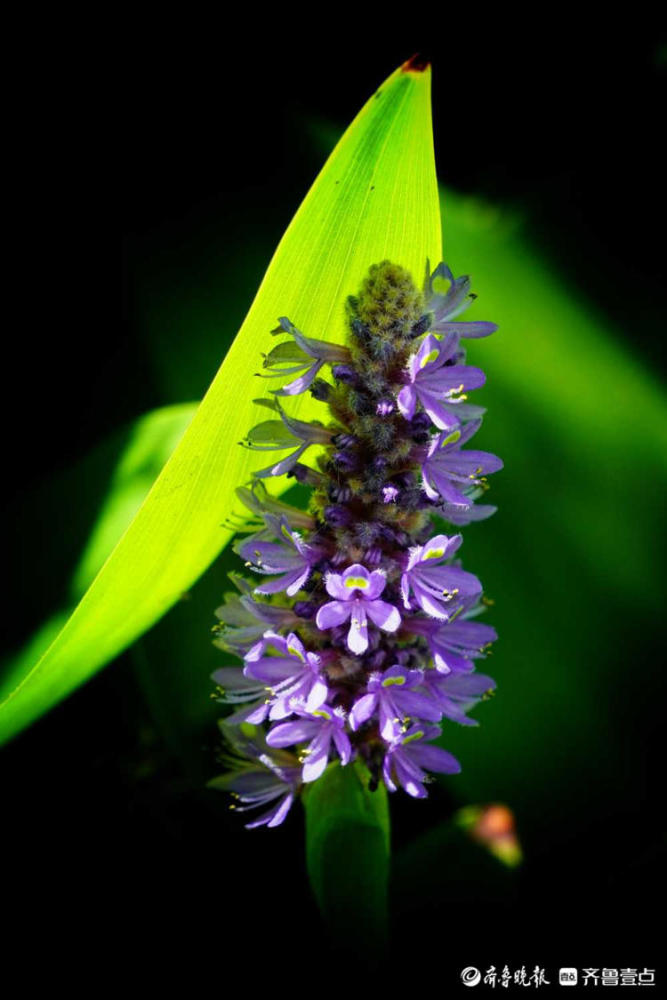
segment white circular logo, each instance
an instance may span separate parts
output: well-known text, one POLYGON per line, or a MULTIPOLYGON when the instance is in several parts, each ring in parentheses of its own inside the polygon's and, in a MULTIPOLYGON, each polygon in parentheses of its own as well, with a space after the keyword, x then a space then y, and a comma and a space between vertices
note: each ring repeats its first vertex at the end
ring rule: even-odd
POLYGON ((460 974, 462 983, 466 986, 471 987, 478 985, 482 979, 480 970, 474 967, 465 967, 460 974))

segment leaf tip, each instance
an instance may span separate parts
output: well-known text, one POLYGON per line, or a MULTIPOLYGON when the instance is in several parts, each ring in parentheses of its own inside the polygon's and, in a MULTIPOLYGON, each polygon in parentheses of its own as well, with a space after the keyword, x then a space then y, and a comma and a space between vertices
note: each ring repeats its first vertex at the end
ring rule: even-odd
POLYGON ((415 53, 401 66, 401 71, 405 73, 411 72, 416 73, 422 73, 430 68, 430 60, 419 53, 415 53))

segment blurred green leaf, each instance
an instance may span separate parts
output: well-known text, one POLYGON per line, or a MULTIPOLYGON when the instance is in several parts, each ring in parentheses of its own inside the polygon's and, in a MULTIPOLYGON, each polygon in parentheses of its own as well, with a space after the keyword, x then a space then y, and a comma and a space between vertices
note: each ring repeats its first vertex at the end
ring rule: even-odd
POLYGON ((336 941, 354 950, 367 951, 370 956, 384 945, 387 931, 387 901, 390 842, 389 814, 386 789, 382 783, 375 792, 368 791, 368 772, 360 762, 344 767, 334 761, 320 779, 303 794, 306 817, 307 865, 311 884, 321 910, 336 941))
MULTIPOLYGON (((25 644, 4 666, 0 683, 0 698, 4 698, 21 685, 33 666, 56 638, 74 610, 74 604, 84 593, 127 528, 163 467, 184 433, 196 410, 197 404, 188 403, 159 409, 138 419, 131 428, 110 480, 108 491, 72 577, 70 595, 73 605, 70 609, 56 612, 40 626, 25 644)), ((49 690, 45 687, 43 696, 45 709, 50 707, 49 690)), ((106 453, 107 446, 105 441, 98 450, 106 453)))
MULTIPOLYGON (((531 811, 541 841, 573 835, 573 821, 584 827, 595 804, 616 801, 622 775, 643 774, 646 742, 631 735, 641 716, 640 701, 656 689, 658 660, 652 647, 664 589, 664 563, 655 557, 664 535, 663 499, 667 476, 667 425, 664 391, 639 354, 632 330, 619 329, 586 295, 584 273, 580 289, 566 282, 548 257, 543 235, 520 213, 447 190, 442 193, 446 259, 456 272, 470 272, 479 299, 467 315, 499 323, 493 338, 468 344, 468 362, 483 366, 488 381, 474 398, 489 409, 477 445, 503 457, 505 469, 493 477, 488 500, 500 508, 492 520, 467 528, 462 552, 466 567, 480 576, 493 603, 487 617, 501 636, 484 668, 499 683, 494 700, 474 711, 480 728, 445 727, 443 742, 464 764, 455 786, 458 794, 475 802, 499 797, 531 811), (561 825, 564 805, 570 817, 567 830, 561 825)), ((641 780, 625 785, 625 803, 642 794, 641 780)))
MULTIPOLYGON (((344 297, 356 291, 370 264, 388 257, 421 276, 426 258, 440 257, 440 222, 433 152, 430 106, 430 71, 397 70, 369 100, 336 147, 284 235, 242 327, 182 441, 163 470, 131 524, 69 620, 38 663, 8 690, 0 711, 0 739, 7 740, 134 641, 168 610, 206 569, 231 536, 220 523, 229 512, 235 490, 258 465, 257 456, 236 446, 258 418, 256 373, 261 351, 271 346, 269 333, 279 315, 287 315, 307 333, 340 341, 344 333, 344 297)), ((296 417, 307 417, 316 404, 300 397, 294 408, 296 417)))

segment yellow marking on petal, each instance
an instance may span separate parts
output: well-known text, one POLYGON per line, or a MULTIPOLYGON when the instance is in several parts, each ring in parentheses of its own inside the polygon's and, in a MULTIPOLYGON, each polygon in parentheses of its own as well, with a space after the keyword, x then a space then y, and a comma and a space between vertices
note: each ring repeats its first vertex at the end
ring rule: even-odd
POLYGON ((287 540, 292 541, 292 537, 290 532, 288 528, 283 524, 281 527, 281 532, 282 534, 287 540))
POLYGON ((414 740, 419 739, 424 737, 424 731, 420 730, 404 739, 402 745, 405 745, 414 740))
MULTIPOLYGON (((397 676, 393 677, 389 677, 382 681, 382 686, 387 687, 395 685, 404 685, 406 682, 406 678, 403 676, 397 676)), ((400 720, 394 720, 398 722, 400 720)))
POLYGON ((363 577, 351 577, 346 578, 345 585, 346 589, 367 589, 369 585, 369 581, 363 577))
POLYGON ((458 441, 461 436, 460 430, 455 430, 443 440, 441 446, 443 448, 448 445, 457 441, 458 441))
POLYGON ((439 356, 439 350, 434 349, 420 361, 420 369, 426 368, 424 367, 433 361, 437 360, 439 356))
POLYGON ((303 654, 299 649, 292 645, 288 645, 287 650, 293 655, 298 658, 301 662, 305 662, 305 658, 303 654))
POLYGON ((325 710, 320 708, 312 712, 313 716, 325 718, 327 720, 331 721, 331 714, 325 710))
POLYGON ((445 553, 444 547, 439 547, 441 548, 428 549, 423 558, 426 559, 438 558, 442 558, 445 553))

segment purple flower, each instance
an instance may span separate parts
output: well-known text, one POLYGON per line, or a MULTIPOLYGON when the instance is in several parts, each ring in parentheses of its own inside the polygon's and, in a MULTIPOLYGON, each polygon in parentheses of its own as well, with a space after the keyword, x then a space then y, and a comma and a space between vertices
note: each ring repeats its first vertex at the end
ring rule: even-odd
POLYGON ((424 686, 441 710, 443 715, 451 720, 464 725, 477 726, 479 722, 468 718, 465 713, 475 706, 481 699, 496 687, 495 680, 485 675, 476 673, 443 675, 436 670, 427 670, 424 676, 424 686))
POLYGON ((276 464, 260 470, 254 470, 253 475, 260 479, 272 476, 279 476, 291 471, 308 447, 314 444, 330 444, 336 434, 336 430, 329 430, 320 424, 308 423, 288 417, 282 409, 277 400, 257 400, 256 402, 278 412, 281 419, 264 421, 251 429, 248 433, 245 445, 253 450, 262 451, 284 450, 296 446, 296 450, 276 464))
POLYGON ((234 549, 257 572, 264 574, 284 574, 276 579, 265 583, 255 588, 255 593, 267 595, 285 591, 288 596, 294 596, 304 585, 310 576, 313 564, 321 557, 319 552, 303 542, 300 535, 291 529, 285 517, 278 519, 270 515, 264 515, 275 536, 280 536, 283 541, 275 542, 265 541, 262 533, 250 537, 234 549))
POLYGON ((448 435, 442 434, 432 440, 422 467, 422 482, 424 490, 430 500, 444 500, 446 504, 457 505, 463 509, 472 506, 472 498, 462 492, 484 486, 484 480, 479 477, 497 471, 503 467, 502 461, 493 454, 477 450, 461 451, 461 446, 471 438, 479 428, 481 421, 473 420, 462 428, 448 435))
POLYGON ((350 761, 352 753, 350 741, 345 731, 345 713, 340 709, 322 705, 314 711, 310 713, 300 708, 293 708, 301 718, 274 726, 267 735, 267 743, 273 747, 285 747, 309 741, 308 747, 301 752, 299 759, 303 764, 302 780, 306 783, 314 781, 321 776, 327 765, 332 741, 340 757, 343 767, 350 761))
POLYGON ((479 580, 473 575, 455 566, 438 564, 452 556, 460 546, 463 538, 459 535, 451 536, 437 535, 424 544, 411 549, 407 567, 401 578, 401 587, 404 605, 408 611, 412 607, 409 596, 411 591, 418 606, 430 616, 447 622, 460 608, 478 598, 482 590, 479 580))
POLYGON ((491 626, 459 617, 446 623, 415 618, 408 620, 404 623, 413 633, 423 635, 427 638, 436 669, 442 674, 469 673, 474 669, 473 659, 485 656, 487 647, 497 639, 497 633, 491 626))
POLYGON ((305 650, 302 643, 294 633, 290 633, 286 638, 272 632, 266 632, 263 639, 246 655, 245 676, 264 683, 273 699, 268 717, 273 720, 284 718, 292 713, 290 701, 295 698, 303 699, 307 711, 315 710, 326 701, 329 691, 323 674, 321 657, 305 650), (266 647, 272 647, 282 655, 265 655, 266 647))
POLYGON ((319 629, 324 630, 337 626, 350 619, 350 627, 347 639, 347 644, 351 651, 360 656, 368 649, 368 635, 367 616, 379 628, 387 632, 395 632, 398 628, 401 620, 399 611, 391 604, 377 599, 384 589, 386 584, 385 574, 378 570, 370 572, 361 564, 353 564, 341 574, 327 573, 325 583, 327 592, 334 600, 322 606, 317 613, 316 622, 319 629))
POLYGON ((270 495, 262 480, 256 480, 250 488, 244 487, 237 488, 236 494, 246 508, 261 518, 267 513, 280 517, 285 516, 288 522, 299 530, 313 531, 315 527, 315 519, 307 513, 270 495))
POLYGON ((305 391, 312 383, 323 365, 349 362, 350 354, 347 348, 324 341, 306 337, 293 325, 287 317, 280 317, 280 327, 275 333, 286 332, 294 338, 294 343, 286 342, 280 344, 267 355, 262 366, 266 369, 273 369, 274 376, 304 372, 300 377, 277 390, 270 390, 277 395, 284 396, 297 395, 305 391))
POLYGON ((390 743, 397 739, 406 728, 411 719, 424 719, 434 722, 441 720, 442 712, 432 698, 414 690, 423 684, 423 673, 418 670, 409 670, 399 664, 395 664, 387 670, 371 674, 366 685, 366 693, 356 700, 350 713, 350 725, 352 730, 356 730, 377 712, 381 738, 390 743))
POLYGON ((219 687, 217 700, 225 704, 233 705, 244 704, 245 706, 226 718, 225 722, 229 725, 239 725, 243 722, 258 724, 264 722, 268 715, 270 699, 266 698, 266 688, 264 684, 247 677, 242 668, 229 666, 217 670, 212 674, 212 678, 219 687))
POLYGON ((461 768, 459 762, 448 752, 436 746, 428 745, 425 741, 433 739, 441 734, 438 726, 422 726, 415 724, 389 747, 385 755, 383 766, 383 777, 386 785, 390 792, 397 791, 397 784, 402 786, 408 794, 416 798, 424 798, 428 796, 423 784, 428 780, 428 776, 423 769, 448 774, 460 773, 461 768))
MULTIPOLYGON (((462 527, 474 522, 485 520, 491 516, 497 511, 497 507, 493 505, 474 505, 467 508, 463 508, 457 505, 445 503, 436 508, 437 511, 443 519, 448 521, 458 527, 462 527)), ((471 494, 470 500, 474 500, 474 494, 471 494)))
POLYGON ((238 802, 230 808, 242 812, 270 804, 270 808, 253 821, 245 825, 248 830, 261 826, 276 827, 283 822, 301 785, 300 769, 293 755, 283 751, 270 750, 262 730, 255 729, 252 736, 248 736, 240 730, 223 721, 220 726, 227 748, 223 759, 231 771, 211 780, 208 786, 230 793, 238 802))
POLYGON ((433 422, 439 429, 450 430, 458 426, 459 421, 455 413, 455 405, 465 399, 461 394, 466 390, 478 388, 485 383, 485 377, 481 369, 461 364, 446 364, 454 358, 458 345, 458 336, 452 333, 443 341, 430 334, 423 341, 417 352, 409 359, 408 370, 409 383, 402 388, 396 399, 402 415, 409 421, 414 417, 417 399, 433 422))
POLYGON ((495 324, 488 322, 454 322, 450 321, 467 309, 477 297, 470 292, 470 279, 467 275, 455 279, 449 267, 441 262, 431 275, 427 277, 424 290, 426 310, 432 314, 429 330, 443 334, 455 333, 464 338, 478 338, 490 335, 498 328, 495 324), (450 286, 445 295, 434 290, 434 282, 437 277, 443 278, 450 282, 450 286))
POLYGON ((298 626, 299 620, 293 609, 285 607, 279 607, 254 601, 248 593, 241 596, 227 595, 225 604, 218 608, 215 613, 222 623, 215 629, 217 637, 213 642, 216 646, 241 657, 245 656, 247 651, 262 638, 268 626, 274 630, 292 628, 298 626))

